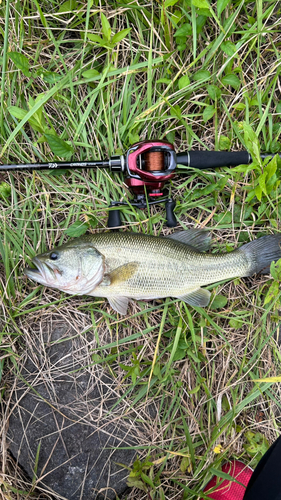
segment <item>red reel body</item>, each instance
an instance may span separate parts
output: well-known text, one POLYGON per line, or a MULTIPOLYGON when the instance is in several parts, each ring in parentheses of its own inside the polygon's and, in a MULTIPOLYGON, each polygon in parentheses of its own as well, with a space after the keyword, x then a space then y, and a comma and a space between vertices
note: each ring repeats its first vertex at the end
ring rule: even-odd
POLYGON ((145 187, 149 196, 154 197, 161 196, 166 181, 172 178, 177 164, 177 160, 173 145, 165 141, 154 140, 156 141, 144 141, 136 144, 128 150, 126 158, 126 167, 128 175, 125 180, 126 184, 135 194, 139 195, 145 193, 145 187))

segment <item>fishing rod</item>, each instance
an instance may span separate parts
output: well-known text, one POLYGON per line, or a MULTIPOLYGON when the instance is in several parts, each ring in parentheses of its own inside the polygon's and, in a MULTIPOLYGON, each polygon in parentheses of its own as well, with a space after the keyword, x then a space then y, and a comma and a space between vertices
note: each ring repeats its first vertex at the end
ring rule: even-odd
MULTIPOLYGON (((125 183, 135 196, 134 200, 129 204, 141 209, 149 205, 165 202, 166 214, 167 219, 166 223, 168 227, 175 227, 177 222, 173 212, 176 202, 171 198, 161 198, 164 194, 164 187, 167 181, 172 179, 180 165, 196 169, 213 169, 219 167, 232 167, 244 164, 250 164, 252 160, 251 155, 246 151, 229 152, 221 151, 190 151, 176 154, 173 145, 168 142, 159 140, 143 141, 132 145, 125 155, 115 155, 106 160, 99 160, 80 162, 58 162, 0 165, 0 171, 16 171, 21 170, 33 171, 51 169, 106 168, 113 172, 120 172, 125 174, 125 183)), ((109 206, 114 209, 109 212, 108 227, 117 227, 121 225, 119 207, 128 204, 124 202, 114 201, 109 206)), ((273 157, 273 154, 262 154, 260 158, 273 157)))

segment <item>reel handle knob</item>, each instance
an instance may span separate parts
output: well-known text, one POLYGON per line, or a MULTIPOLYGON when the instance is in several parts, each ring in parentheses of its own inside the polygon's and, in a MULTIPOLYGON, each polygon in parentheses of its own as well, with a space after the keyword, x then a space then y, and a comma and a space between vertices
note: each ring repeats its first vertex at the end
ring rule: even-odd
MULTIPOLYGON (((118 208, 113 209, 115 210, 110 210, 109 213, 108 217, 107 226, 109 228, 117 228, 121 226, 122 225, 121 222, 120 209, 118 208)), ((114 207, 115 207, 115 203, 111 203, 109 208, 114 207)))
POLYGON ((167 220, 166 221, 166 225, 169 227, 174 227, 177 225, 177 221, 173 211, 176 205, 175 201, 172 199, 168 199, 165 204, 166 212, 166 216, 167 220))

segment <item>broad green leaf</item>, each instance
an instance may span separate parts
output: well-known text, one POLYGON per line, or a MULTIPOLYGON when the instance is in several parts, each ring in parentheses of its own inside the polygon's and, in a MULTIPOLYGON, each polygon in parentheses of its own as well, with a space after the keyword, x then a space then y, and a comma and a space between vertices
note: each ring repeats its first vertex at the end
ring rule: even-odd
POLYGON ((20 108, 16 106, 10 106, 8 109, 8 110, 12 116, 21 120, 26 116, 27 112, 27 111, 20 108))
POLYGON ((219 99, 221 96, 221 90, 215 85, 208 85, 207 87, 207 91, 212 100, 219 99))
MULTIPOLYGON (((259 185, 255 187, 254 191, 255 195, 259 201, 261 201, 262 195, 262 190, 260 186, 259 185)), ((248 201, 248 198, 247 199, 248 201)))
POLYGON ((232 87, 235 89, 238 89, 241 85, 241 83, 238 77, 234 74, 230 74, 225 76, 222 78, 222 83, 226 86, 230 85, 232 87))
POLYGON ((276 269, 276 265, 275 261, 272 261, 270 267, 270 273, 273 278, 273 279, 277 281, 278 277, 276 269))
MULTIPOLYGON (((258 463, 262 456, 266 453, 269 448, 269 444, 267 440, 264 435, 258 432, 256 433, 249 431, 248 430, 245 434, 246 440, 247 438, 248 443, 244 444, 243 446, 246 451, 251 457, 255 457, 255 459, 256 459, 258 463)), ((269 382, 273 382, 273 377, 270 377, 268 381, 269 382)), ((256 379, 259 380, 263 380, 261 379, 256 379)), ((263 379, 264 381, 267 379, 263 379)))
POLYGON ((0 197, 7 198, 9 198, 11 194, 11 186, 7 183, 3 181, 3 182, 0 183, 0 197))
POLYGON ((136 133, 130 133, 129 136, 129 140, 131 145, 132 145, 140 141, 140 136, 136 133))
POLYGON ((103 36, 104 34, 104 39, 108 41, 109 43, 111 36, 111 27, 109 22, 106 17, 102 12, 101 14, 102 30, 103 36))
POLYGON ((198 70, 193 76, 193 80, 197 81, 209 79, 211 75, 211 73, 207 70, 198 70))
POLYGON ((104 39, 97 35, 93 34, 89 34, 91 33, 87 34, 88 39, 98 44, 99 45, 104 46, 106 42, 105 41, 104 39))
POLYGON ((150 487, 154 489, 155 487, 153 482, 150 477, 145 474, 146 473, 141 472, 141 479, 150 486, 150 487))
POLYGON ((209 105, 205 107, 203 113, 203 119, 205 123, 213 117, 215 113, 215 107, 213 105, 209 105))
POLYGON ((227 297, 220 294, 219 294, 217 295, 216 295, 212 303, 211 303, 210 307, 212 310, 221 309, 226 305, 228 301, 227 297))
POLYGON ((171 80, 167 78, 161 78, 157 80, 156 83, 161 83, 170 84, 171 82, 171 80))
MULTIPOLYGON (((46 125, 44 117, 42 115, 42 110, 39 109, 28 121, 32 128, 36 131, 41 132, 39 133, 44 133, 46 125)), ((28 112, 29 111, 27 111, 15 106, 12 106, 8 108, 8 109, 11 115, 21 120, 25 117, 28 112)))
POLYGON ((54 84, 60 80, 61 80, 62 76, 59 74, 55 72, 49 71, 45 71, 40 74, 40 70, 38 74, 41 78, 42 78, 44 82, 52 84, 54 84))
POLYGON ((220 17, 222 13, 225 9, 226 7, 230 2, 230 0, 217 0, 217 13, 219 17, 220 17))
POLYGON ((165 0, 164 4, 164 8, 167 8, 172 6, 176 4, 179 0, 165 0))
POLYGON ((221 48, 228 56, 232 56, 236 51, 236 47, 234 43, 230 41, 226 41, 221 43, 221 48))
POLYGON ((258 145, 259 144, 254 143, 253 145, 252 143, 252 153, 255 158, 258 159, 260 158, 260 149, 258 145))
POLYGON ((98 364, 103 362, 103 359, 99 354, 95 353, 90 357, 92 357, 92 361, 95 363, 99 363, 98 364))
POLYGON ((30 76, 29 67, 29 62, 27 57, 20 53, 16 52, 9 52, 8 54, 10 58, 14 63, 17 68, 21 70, 24 75, 28 77, 30 76))
POLYGON ((276 262, 272 261, 270 268, 270 272, 273 277, 275 280, 280 282, 281 280, 281 259, 280 259, 276 262))
POLYGON ((174 24, 174 25, 179 23, 181 19, 182 14, 180 10, 175 10, 175 11, 171 13, 172 24, 174 24))
POLYGON ((189 76, 185 75, 181 77, 178 82, 178 86, 180 90, 188 86, 189 86, 190 82, 189 76))
POLYGON ((243 321, 238 319, 233 318, 229 320, 229 324, 231 328, 239 329, 240 328, 243 326, 243 321))
MULTIPOLYGON (((258 138, 255 132, 250 125, 245 122, 243 122, 244 138, 245 144, 248 150, 252 157, 253 161, 257 163, 258 164, 260 164, 260 146, 258 138)), ((258 187, 256 188, 257 190, 256 195, 260 201, 258 187)))
POLYGON ((84 234, 85 234, 88 229, 89 225, 86 223, 78 220, 69 227, 65 232, 68 236, 73 237, 78 237, 84 234))
POLYGON ((281 114, 281 101, 279 101, 276 106, 276 113, 281 114))
POLYGON ((127 29, 122 30, 114 35, 112 38, 111 43, 115 45, 125 38, 131 30, 131 28, 127 28, 127 29))
POLYGON ((259 145, 259 140, 255 132, 250 125, 245 122, 243 122, 244 139, 246 143, 247 139, 248 140, 252 143, 259 145))
POLYGON ((34 98, 33 100, 32 96, 29 96, 28 101, 28 105, 29 109, 32 109, 34 107, 35 103, 34 98))
POLYGON ((196 7, 200 8, 201 9, 209 9, 210 5, 208 1, 206 0, 192 0, 192 4, 196 7))
POLYGON ((252 106, 259 106, 259 102, 258 100, 254 98, 255 99, 251 99, 249 102, 249 104, 252 108, 252 106))
POLYGON ((182 36, 180 37, 176 37, 177 49, 179 51, 181 51, 186 49, 186 43, 187 41, 186 36, 182 36))
POLYGON ((68 0, 62 4, 59 9, 58 13, 62 13, 71 11, 77 8, 77 0, 68 0))
POLYGON ((274 281, 271 285, 268 291, 264 301, 264 305, 268 304, 268 303, 276 297, 278 297, 277 296, 279 292, 279 283, 278 281, 274 281))
POLYGON ((45 136, 50 147, 50 148, 55 155, 61 157, 70 157, 73 153, 73 147, 59 137, 60 136, 49 134, 45 134, 45 136))
POLYGON ((188 36, 192 35, 192 27, 190 23, 185 23, 179 28, 178 28, 174 35, 175 37, 182 36, 188 36))
POLYGON ((202 8, 200 9, 199 9, 198 13, 198 17, 196 21, 197 21, 199 17, 204 17, 206 18, 211 16, 212 15, 210 10, 207 8, 202 8))
POLYGON ((271 161, 264 167, 264 171, 267 175, 267 181, 276 173, 277 167, 277 156, 274 156, 271 161))
POLYGON ((134 487, 146 492, 147 491, 147 487, 145 483, 137 476, 131 472, 128 477, 127 480, 127 486, 131 488, 133 488, 134 487))
POLYGON ((181 109, 179 105, 175 104, 177 105, 172 106, 170 112, 171 116, 172 116, 176 118, 180 119, 182 115, 181 113, 181 109))
POLYGON ((231 143, 230 139, 226 136, 225 135, 221 135, 219 139, 219 149, 222 150, 229 150, 231 143))
POLYGON ((171 13, 171 17, 173 25, 174 24, 178 24, 180 22, 182 15, 181 11, 179 10, 175 10, 175 11, 171 13))
POLYGON ((235 104, 232 106, 233 108, 238 110, 241 111, 239 110, 244 110, 246 107, 247 106, 243 103, 238 103, 236 104, 235 104))
POLYGON ((94 78, 97 76, 101 75, 100 74, 97 70, 93 69, 89 69, 91 70, 86 70, 86 71, 82 73, 82 76, 87 79, 94 78))
POLYGON ((166 137, 167 141, 171 143, 172 144, 174 143, 175 139, 175 131, 169 131, 166 133, 166 137))
MULTIPOLYGON (((197 34, 201 33, 203 30, 203 28, 207 21, 208 16, 206 15, 198 15, 197 19, 196 17, 196 22, 197 34)), ((209 14, 210 16, 210 13, 209 14)))
POLYGON ((259 176, 258 181, 260 187, 262 191, 266 194, 267 194, 266 183, 266 178, 267 176, 265 171, 263 174, 259 176))

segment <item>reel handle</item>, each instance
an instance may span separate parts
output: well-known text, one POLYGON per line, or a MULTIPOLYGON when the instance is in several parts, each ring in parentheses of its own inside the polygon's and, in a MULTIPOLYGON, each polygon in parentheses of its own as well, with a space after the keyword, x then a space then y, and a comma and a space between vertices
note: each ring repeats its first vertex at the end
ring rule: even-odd
POLYGON ((176 217, 175 217, 174 213, 174 209, 176 205, 175 201, 172 199, 168 199, 165 204, 166 214, 166 226, 169 227, 176 227, 177 223, 176 217))
POLYGON ((107 227, 110 228, 117 228, 121 226, 122 225, 121 221, 120 210, 115 204, 113 201, 110 205, 110 209, 111 207, 115 207, 114 210, 110 210, 108 216, 107 227))
MULTIPOLYGON (((114 229, 118 230, 122 225, 121 220, 121 206, 128 205, 127 203, 114 201, 110 203, 109 208, 114 208, 113 210, 109 210, 107 225, 108 228, 114 229)), ((174 209, 176 205, 175 201, 171 198, 158 200, 161 203, 165 202, 166 216, 166 227, 175 227, 177 224, 177 220, 174 214, 174 209)), ((142 209, 146 204, 142 198, 133 202, 132 201, 132 205, 138 207, 136 208, 142 209)), ((158 201, 153 201, 148 203, 150 205, 158 204, 158 201)))

